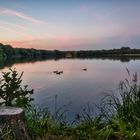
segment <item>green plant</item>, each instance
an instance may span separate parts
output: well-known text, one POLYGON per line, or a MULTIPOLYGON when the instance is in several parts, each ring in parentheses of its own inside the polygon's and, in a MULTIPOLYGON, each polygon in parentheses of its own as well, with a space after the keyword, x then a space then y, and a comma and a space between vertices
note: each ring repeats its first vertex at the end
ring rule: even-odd
MULTIPOLYGON (((59 107, 57 104, 57 95, 55 98, 55 112, 51 113, 47 108, 44 109, 31 106, 25 109, 25 123, 28 131, 32 139, 37 140, 45 139, 64 140, 95 140, 93 139, 100 140, 139 140, 140 138, 140 85, 137 77, 137 73, 131 76, 128 70, 129 78, 131 79, 126 79, 120 83, 119 87, 118 94, 109 95, 102 101, 103 103, 101 108, 99 108, 101 112, 97 117, 94 117, 92 113, 93 110, 88 103, 87 106, 83 107, 81 113, 77 114, 75 120, 71 124, 66 121, 66 114, 67 110, 66 109, 70 104, 59 107)), ((27 89, 27 87, 22 88, 21 86, 23 71, 19 76, 15 69, 14 70, 10 69, 10 72, 3 73, 3 78, 1 79, 0 88, 1 99, 3 99, 2 105, 7 105, 5 104, 12 105, 23 106, 23 103, 29 104, 31 100, 27 96, 31 94, 27 89), (20 94, 18 94, 21 99, 20 99, 15 98, 12 100, 7 100, 11 103, 6 102, 2 97, 6 97, 9 99, 9 93, 14 93, 12 96, 19 92, 20 94), (22 100, 23 97, 27 98, 25 102, 22 100), (24 91, 24 94, 20 95, 23 91, 24 91)), ((12 139, 13 135, 7 126, 5 130, 0 128, 0 139, 12 139)))
POLYGON ((0 80, 0 98, 2 101, 1 100, 0 105, 7 106, 11 106, 26 107, 30 106, 31 99, 32 100, 34 99, 30 98, 30 95, 33 94, 33 89, 31 90, 27 90, 28 86, 26 85, 22 87, 21 82, 22 84, 22 79, 21 79, 23 75, 23 72, 19 75, 17 71, 14 69, 9 69, 9 71, 7 72, 2 72, 2 78, 0 80))
POLYGON ((16 139, 14 134, 10 128, 9 126, 3 126, 5 127, 0 127, 0 140, 15 140, 16 139))
POLYGON ((129 70, 128 72, 130 79, 125 79, 125 81, 121 81, 119 87, 119 95, 118 97, 114 96, 112 96, 112 102, 111 106, 112 106, 116 113, 116 117, 120 118, 127 123, 133 125, 134 129, 137 125, 137 127, 140 127, 140 87, 138 79, 137 73, 136 73, 131 76, 129 70))
POLYGON ((33 106, 31 107, 26 109, 25 112, 25 118, 26 126, 30 135, 32 138, 33 139, 37 139, 38 137, 42 137, 41 138, 46 136, 46 133, 48 137, 48 135, 59 136, 63 134, 67 131, 68 127, 68 125, 64 122, 61 121, 63 120, 57 120, 57 118, 54 118, 54 117, 49 111, 47 108, 42 109, 37 107, 33 107, 33 106))

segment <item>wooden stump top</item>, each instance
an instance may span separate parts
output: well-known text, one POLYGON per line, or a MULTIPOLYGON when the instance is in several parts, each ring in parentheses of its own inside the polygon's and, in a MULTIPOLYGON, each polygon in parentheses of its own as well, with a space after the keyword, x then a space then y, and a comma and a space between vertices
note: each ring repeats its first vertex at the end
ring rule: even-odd
POLYGON ((0 107, 0 116, 1 116, 5 115, 3 116, 8 115, 15 115, 22 114, 23 113, 23 109, 21 108, 15 107, 11 107, 5 106, 7 107, 0 107))
POLYGON ((0 125, 1 125, 0 127, 6 129, 7 129, 7 125, 8 126, 14 135, 14 138, 12 139, 21 140, 31 140, 27 132, 24 122, 24 112, 22 108, 14 107, 4 106, 6 107, 0 107, 0 125))

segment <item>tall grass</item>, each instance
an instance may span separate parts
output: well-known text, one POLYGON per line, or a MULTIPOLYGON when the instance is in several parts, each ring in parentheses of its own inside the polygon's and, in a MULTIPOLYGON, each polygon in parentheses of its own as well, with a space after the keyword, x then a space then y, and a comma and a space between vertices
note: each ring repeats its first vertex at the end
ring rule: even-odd
POLYGON ((113 137, 115 137, 118 139, 140 139, 140 80, 139 82, 138 77, 137 73, 136 73, 132 75, 131 74, 127 68, 128 76, 128 78, 123 81, 120 82, 119 86, 119 90, 117 95, 111 94, 106 97, 103 103, 104 108, 102 109, 106 120, 105 125, 110 127, 113 131, 113 137))
MULTIPOLYGON (((55 112, 53 115, 47 108, 41 109, 34 107, 27 108, 25 111, 25 115, 26 121, 25 119, 27 129, 30 135, 33 140, 37 139, 41 140, 45 140, 49 139, 54 140, 140 140, 140 83, 137 73, 131 75, 127 69, 128 74, 128 78, 120 82, 118 92, 116 93, 112 93, 108 95, 102 100, 102 104, 99 108, 101 113, 98 116, 94 117, 92 112, 92 108, 89 104, 82 108, 81 112, 75 115, 75 118, 71 124, 66 120, 67 118, 66 114, 67 110, 65 105, 61 107, 58 107, 57 102, 57 95, 55 98, 55 112)), ((5 137, 11 131, 4 131, 7 132, 2 134, 0 130, 0 136, 5 137)))
POLYGON ((88 105, 82 109, 81 113, 77 114, 71 125, 64 118, 64 113, 62 108, 56 109, 53 115, 47 109, 43 110, 38 110, 38 112, 36 108, 29 109, 26 114, 26 123, 29 131, 33 139, 39 137, 43 139, 49 139, 47 138, 66 140, 64 139, 73 140, 128 140, 140 140, 140 86, 138 78, 137 73, 131 75, 129 71, 127 70, 129 77, 123 81, 120 82, 119 87, 118 93, 111 94, 107 96, 103 100, 102 106, 100 108, 101 113, 96 117, 93 116, 91 107, 88 105), (60 114, 60 110, 62 111, 60 114))
POLYGON ((4 125, 2 121, 3 126, 2 124, 0 127, 0 140, 15 140, 15 136, 11 129, 10 128, 10 127, 5 124, 4 125))
POLYGON ((116 111, 112 114, 116 117, 123 120, 124 122, 129 123, 134 127, 132 128, 140 127, 140 85, 138 79, 137 73, 130 75, 130 73, 128 70, 129 79, 125 79, 125 80, 120 82, 119 87, 119 95, 118 97, 113 95, 111 96, 111 100, 109 106, 112 107, 112 110, 116 111))
POLYGON ((46 132, 48 136, 53 134, 53 136, 64 136, 67 130, 70 129, 67 119, 66 120, 67 105, 64 105, 60 107, 58 107, 57 102, 57 96, 55 96, 55 111, 56 112, 52 113, 47 109, 49 108, 43 108, 45 109, 38 108, 34 106, 35 107, 30 107, 25 111, 26 117, 26 125, 31 137, 34 139, 41 137, 41 138, 46 136, 46 132))

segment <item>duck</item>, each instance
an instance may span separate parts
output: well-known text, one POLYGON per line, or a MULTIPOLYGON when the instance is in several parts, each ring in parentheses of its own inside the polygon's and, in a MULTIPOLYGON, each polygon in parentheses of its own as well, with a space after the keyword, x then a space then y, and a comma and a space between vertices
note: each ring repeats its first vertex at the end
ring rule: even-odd
POLYGON ((83 71, 87 71, 87 68, 84 68, 83 71))
POLYGON ((57 71, 57 72, 55 73, 59 75, 63 73, 63 71, 57 71))
POLYGON ((64 72, 62 71, 58 72, 61 74, 64 72))
POLYGON ((56 74, 58 73, 58 70, 54 71, 52 72, 56 74))

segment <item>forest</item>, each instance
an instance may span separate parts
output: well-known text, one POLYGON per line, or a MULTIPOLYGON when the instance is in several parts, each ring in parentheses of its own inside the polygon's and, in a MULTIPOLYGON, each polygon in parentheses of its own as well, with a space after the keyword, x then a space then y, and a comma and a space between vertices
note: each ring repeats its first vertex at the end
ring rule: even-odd
POLYGON ((11 59, 11 58, 16 59, 22 58, 35 59, 39 60, 42 59, 52 59, 69 58, 92 58, 115 59, 122 59, 126 60, 131 57, 131 58, 135 59, 140 57, 140 49, 132 49, 129 47, 122 47, 118 49, 102 50, 87 50, 69 51, 51 50, 46 50, 30 48, 31 49, 23 48, 15 48, 10 45, 3 45, 1 42, 0 45, 0 61, 3 61, 11 59))

